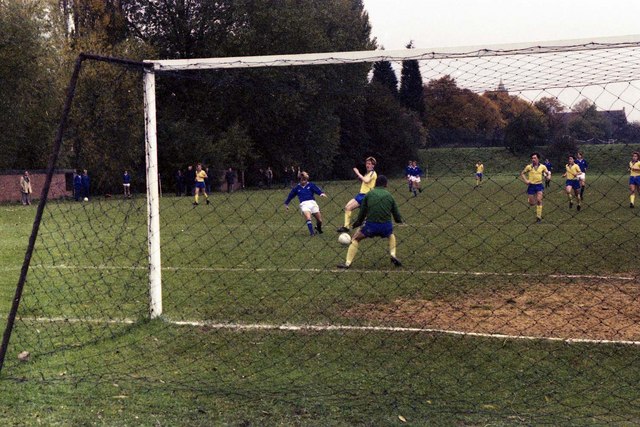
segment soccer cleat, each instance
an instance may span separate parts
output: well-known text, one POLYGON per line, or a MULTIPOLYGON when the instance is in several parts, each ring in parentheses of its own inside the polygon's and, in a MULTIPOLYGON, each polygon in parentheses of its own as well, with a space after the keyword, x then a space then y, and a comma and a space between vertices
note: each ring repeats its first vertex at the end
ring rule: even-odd
POLYGON ((391 262, 397 267, 401 267, 402 265, 401 261, 397 258, 392 256, 391 258, 391 262))
POLYGON ((337 268, 344 269, 348 269, 350 266, 345 263, 341 263, 343 264, 339 264, 338 263, 337 268))
POLYGON ((323 233, 322 228, 322 226, 320 225, 316 225, 315 230, 319 233, 317 234, 321 234, 323 233))
POLYGON ((200 204, 197 202, 193 202, 193 206, 197 206, 200 204))
POLYGON ((537 217, 536 219, 536 223, 541 223, 542 219, 543 218, 537 217))
POLYGON ((341 226, 343 227, 341 227, 336 230, 338 233, 342 233, 349 232, 349 228, 347 227, 341 226))
POLYGON ((581 206, 579 203, 577 206, 577 211, 580 211, 581 210, 581 206))
POLYGON ((633 209, 634 208, 634 204, 632 203, 631 202, 629 207, 633 209))
POLYGON ((207 205, 211 204, 210 203, 209 199, 207 199, 206 202, 207 205))
POLYGON ((569 203, 569 208, 571 209, 573 207, 573 203, 571 200, 569 203))

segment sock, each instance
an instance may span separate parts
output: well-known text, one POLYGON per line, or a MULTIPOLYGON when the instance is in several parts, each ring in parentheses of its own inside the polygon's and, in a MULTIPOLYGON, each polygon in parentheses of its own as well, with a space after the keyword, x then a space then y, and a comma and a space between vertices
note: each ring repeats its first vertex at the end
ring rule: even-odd
POLYGON ((308 228, 310 234, 312 235, 314 234, 313 229, 312 221, 310 220, 306 220, 306 224, 308 228))
POLYGON ((633 195, 630 195, 630 203, 635 205, 635 194, 631 194, 633 195))
POLYGON ((194 198, 196 203, 198 203, 199 197, 199 196, 197 193, 194 198))
POLYGON ((537 204, 536 209, 537 218, 542 218, 542 211, 543 207, 542 205, 538 205, 537 204))
POLYGON ((350 225, 351 211, 345 210, 344 221, 344 227, 349 228, 350 228, 350 225))
POLYGON ((346 265, 349 266, 352 262, 356 255, 358 250, 358 242, 354 240, 355 241, 352 241, 348 249, 346 260, 346 265))
POLYGON ((391 234, 389 237, 389 250, 391 257, 396 257, 396 238, 394 234, 391 234))
POLYGON ((582 196, 584 192, 584 188, 586 187, 581 187, 580 192, 580 196, 582 196))
POLYGON ((321 221, 317 221, 317 222, 316 226, 318 231, 321 232, 322 230, 322 223, 321 221))

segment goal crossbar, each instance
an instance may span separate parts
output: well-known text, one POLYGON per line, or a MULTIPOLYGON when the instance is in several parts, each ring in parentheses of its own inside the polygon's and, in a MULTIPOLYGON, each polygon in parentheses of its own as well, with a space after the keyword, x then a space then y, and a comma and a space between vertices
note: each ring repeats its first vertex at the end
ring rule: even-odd
POLYGON ((493 56, 506 56, 537 53, 539 54, 566 51, 593 50, 632 47, 640 45, 640 35, 628 35, 628 36, 536 42, 508 44, 489 46, 468 46, 419 49, 410 49, 387 51, 381 50, 280 55, 182 59, 166 60, 146 60, 145 63, 152 64, 154 71, 198 70, 290 66, 339 64, 386 61, 421 60, 436 59, 493 56))

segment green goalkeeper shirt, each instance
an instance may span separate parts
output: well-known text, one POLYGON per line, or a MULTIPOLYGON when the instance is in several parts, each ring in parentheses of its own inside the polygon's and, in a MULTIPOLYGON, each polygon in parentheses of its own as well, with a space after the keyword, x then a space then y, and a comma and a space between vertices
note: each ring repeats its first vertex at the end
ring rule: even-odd
POLYGON ((392 195, 385 189, 381 187, 376 187, 367 193, 362 202, 358 216, 353 225, 356 227, 362 224, 365 219, 370 222, 381 223, 389 221, 393 218, 397 223, 402 223, 402 218, 399 212, 398 207, 392 195))

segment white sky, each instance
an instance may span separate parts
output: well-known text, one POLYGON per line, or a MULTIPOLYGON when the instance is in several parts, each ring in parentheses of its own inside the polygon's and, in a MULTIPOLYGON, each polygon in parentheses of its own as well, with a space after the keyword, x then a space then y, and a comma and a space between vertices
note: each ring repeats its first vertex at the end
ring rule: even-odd
POLYGON ((420 49, 426 48, 468 46, 545 41, 567 40, 640 34, 640 0, 363 0, 372 26, 372 34, 386 50, 404 49, 409 40, 414 40, 414 47, 420 49))

